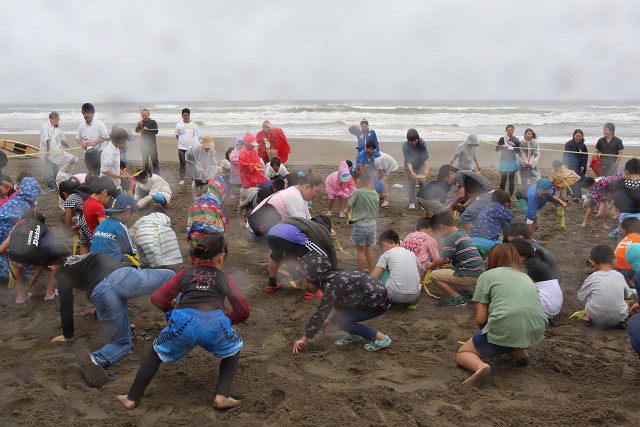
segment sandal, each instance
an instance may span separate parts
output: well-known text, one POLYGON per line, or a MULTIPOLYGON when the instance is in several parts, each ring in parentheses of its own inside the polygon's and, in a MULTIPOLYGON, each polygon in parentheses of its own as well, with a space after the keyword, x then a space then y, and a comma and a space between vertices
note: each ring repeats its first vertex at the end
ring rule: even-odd
POLYGON ((327 211, 327 214, 326 212, 325 216, 330 217, 332 216, 332 211, 327 211))
POLYGON ((50 297, 44 297, 43 300, 46 301, 51 301, 55 299, 58 295, 58 289, 54 289, 54 295, 50 297))
POLYGON ((22 305, 26 303, 32 296, 32 293, 27 292, 26 295, 26 299, 22 301, 19 301, 17 297, 14 302, 18 305, 22 305))
POLYGON ((339 215, 340 218, 345 218, 346 216, 344 212, 340 212, 339 215))

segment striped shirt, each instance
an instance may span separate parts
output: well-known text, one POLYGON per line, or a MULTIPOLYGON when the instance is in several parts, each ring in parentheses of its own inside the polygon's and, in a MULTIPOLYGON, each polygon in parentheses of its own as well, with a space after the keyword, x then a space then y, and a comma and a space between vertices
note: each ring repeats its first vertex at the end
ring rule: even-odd
POLYGON ((440 254, 441 257, 450 259, 454 268, 454 276, 463 276, 478 277, 485 271, 483 259, 469 236, 464 230, 460 229, 445 238, 440 254))

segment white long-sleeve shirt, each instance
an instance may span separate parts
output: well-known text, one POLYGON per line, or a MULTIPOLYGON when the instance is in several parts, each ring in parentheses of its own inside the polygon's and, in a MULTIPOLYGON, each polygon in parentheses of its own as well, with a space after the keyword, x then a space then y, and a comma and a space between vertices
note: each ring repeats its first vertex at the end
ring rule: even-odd
POLYGON ((172 194, 171 189, 168 183, 160 175, 155 174, 149 177, 146 184, 138 183, 137 184, 141 189, 148 193, 148 195, 144 197, 140 196, 136 191, 135 198, 138 207, 143 207, 152 201, 154 195, 159 193, 163 195, 169 204, 172 194))
MULTIPOLYGON (((101 156, 101 161, 100 176, 108 176, 104 173, 109 170, 117 175, 120 175, 120 166, 121 154, 120 149, 115 146, 111 141, 106 146, 102 151, 101 156)), ((120 188, 121 184, 120 178, 116 178, 109 176, 109 178, 113 181, 116 186, 116 188, 120 188)))
POLYGON ((66 145, 66 139, 63 132, 59 127, 55 127, 48 121, 42 125, 40 129, 40 156, 42 160, 48 159, 54 163, 58 164, 62 158, 61 152, 56 150, 60 150, 63 144, 66 145), (52 153, 46 153, 50 151, 55 151, 52 153))

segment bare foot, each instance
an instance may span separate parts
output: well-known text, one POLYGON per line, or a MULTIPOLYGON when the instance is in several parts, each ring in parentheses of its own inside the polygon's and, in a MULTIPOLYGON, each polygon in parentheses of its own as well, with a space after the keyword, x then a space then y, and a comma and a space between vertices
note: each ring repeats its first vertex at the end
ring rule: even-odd
POLYGON ((529 361, 529 356, 527 351, 525 350, 518 350, 513 353, 513 364, 518 367, 523 367, 528 365, 529 361))
POLYGON ((480 368, 470 377, 463 382, 463 384, 477 386, 479 386, 487 375, 490 373, 491 368, 489 364, 485 364, 480 368))
POLYGON ((612 228, 606 224, 605 225, 604 223, 603 228, 608 230, 608 229, 612 228))
POLYGON ((586 227, 586 223, 582 223, 581 226, 582 227, 586 227))
POLYGON ((217 409, 229 409, 234 407, 238 405, 242 401, 221 395, 216 395, 213 406, 217 409))
POLYGON ((131 410, 135 408, 136 404, 133 400, 129 400, 127 395, 118 395, 117 398, 125 407, 126 409, 131 410))

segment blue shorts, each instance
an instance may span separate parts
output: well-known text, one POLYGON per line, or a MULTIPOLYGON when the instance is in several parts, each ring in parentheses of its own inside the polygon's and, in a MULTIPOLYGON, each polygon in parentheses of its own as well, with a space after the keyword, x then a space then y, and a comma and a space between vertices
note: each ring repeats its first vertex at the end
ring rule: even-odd
POLYGON ((357 222, 353 224, 353 228, 351 236, 351 240, 358 245, 364 246, 365 244, 375 245, 376 243, 377 223, 375 219, 373 220, 363 221, 357 222))
POLYGON ((630 217, 634 217, 638 219, 640 219, 640 214, 628 213, 620 213, 619 218, 619 223, 622 223, 623 220, 630 217))
POLYGON ((219 358, 224 358, 235 355, 243 346, 243 342, 239 335, 231 326, 231 320, 225 316, 222 310, 218 310, 206 312, 191 308, 178 308, 167 313, 166 317, 169 324, 163 329, 153 343, 154 349, 163 362, 175 362, 187 354, 197 345, 219 358))
POLYGON ((514 348, 506 347, 489 343, 487 338, 487 334, 483 334, 481 329, 472 337, 472 341, 475 348, 478 353, 484 358, 489 358, 494 357, 501 354, 508 354, 520 349, 514 348))

